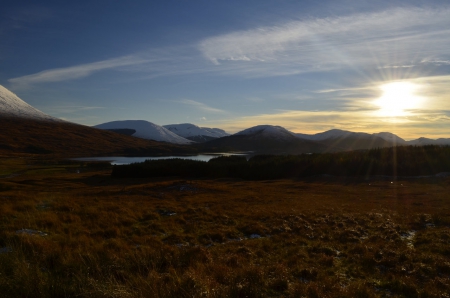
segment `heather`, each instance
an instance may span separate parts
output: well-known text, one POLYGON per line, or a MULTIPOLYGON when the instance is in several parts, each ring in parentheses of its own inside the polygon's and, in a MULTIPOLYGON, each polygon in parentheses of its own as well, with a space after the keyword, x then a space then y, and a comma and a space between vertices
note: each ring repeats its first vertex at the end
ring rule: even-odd
POLYGON ((445 297, 450 290, 450 196, 450 179, 443 177, 392 180, 374 179, 359 181, 324 177, 259 180, 165 177, 139 178, 115 178, 111 176, 111 168, 104 164, 84 164, 31 160, 1 159, 11 172, 0 181, 0 291, 4 297, 445 297), (10 175, 15 161, 22 170, 15 176, 10 175))

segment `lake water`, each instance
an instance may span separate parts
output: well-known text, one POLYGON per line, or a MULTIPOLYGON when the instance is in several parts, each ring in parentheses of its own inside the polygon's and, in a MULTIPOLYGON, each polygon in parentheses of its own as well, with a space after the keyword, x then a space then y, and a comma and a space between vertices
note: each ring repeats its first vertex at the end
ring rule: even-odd
POLYGON ((215 157, 222 156, 230 156, 235 155, 242 156, 246 156, 246 157, 250 155, 250 153, 216 153, 212 154, 201 154, 193 156, 172 156, 150 157, 119 157, 121 156, 115 157, 97 157, 75 158, 71 160, 80 161, 107 161, 114 165, 121 165, 142 162, 146 160, 150 160, 171 159, 176 158, 194 160, 204 161, 206 162, 215 157))

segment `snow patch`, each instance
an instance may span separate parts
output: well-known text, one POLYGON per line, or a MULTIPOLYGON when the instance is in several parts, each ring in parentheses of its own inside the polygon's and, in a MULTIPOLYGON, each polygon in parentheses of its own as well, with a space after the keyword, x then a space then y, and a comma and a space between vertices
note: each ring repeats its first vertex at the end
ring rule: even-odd
POLYGON ((174 124, 164 125, 163 127, 180 136, 184 138, 194 137, 199 136, 206 136, 214 138, 218 138, 230 135, 221 129, 215 128, 200 127, 193 124, 187 123, 182 124, 174 124))
POLYGON ((163 127, 147 121, 143 120, 125 120, 123 121, 114 121, 101 124, 94 126, 94 128, 105 129, 133 129, 137 131, 131 136, 147 139, 178 144, 189 144, 193 142, 178 135, 163 127))
POLYGON ((62 120, 55 118, 44 113, 33 107, 18 97, 18 96, 1 85, 0 86, 0 116, 7 117, 15 117, 22 118, 39 120, 44 121, 62 121, 62 120))

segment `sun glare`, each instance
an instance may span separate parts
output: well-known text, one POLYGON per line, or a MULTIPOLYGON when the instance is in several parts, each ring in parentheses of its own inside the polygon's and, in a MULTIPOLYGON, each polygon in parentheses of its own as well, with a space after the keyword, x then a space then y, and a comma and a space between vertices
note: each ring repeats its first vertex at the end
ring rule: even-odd
POLYGON ((419 85, 409 82, 394 82, 381 85, 379 88, 383 91, 382 96, 375 101, 375 104, 381 108, 376 112, 382 116, 392 117, 405 116, 408 114, 408 110, 418 108, 421 102, 422 102, 422 98, 415 93, 419 90, 419 85))

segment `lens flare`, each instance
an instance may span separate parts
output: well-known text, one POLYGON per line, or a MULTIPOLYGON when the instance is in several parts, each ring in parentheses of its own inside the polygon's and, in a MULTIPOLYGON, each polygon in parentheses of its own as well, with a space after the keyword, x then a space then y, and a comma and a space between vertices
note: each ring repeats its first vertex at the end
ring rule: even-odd
POLYGON ((423 100, 423 98, 417 95, 417 91, 420 89, 420 85, 415 84, 410 82, 394 82, 390 83, 384 84, 379 87, 383 91, 382 96, 377 99, 374 103, 381 108, 376 113, 381 116, 391 117, 408 116, 408 110, 414 109, 418 109, 423 100))

